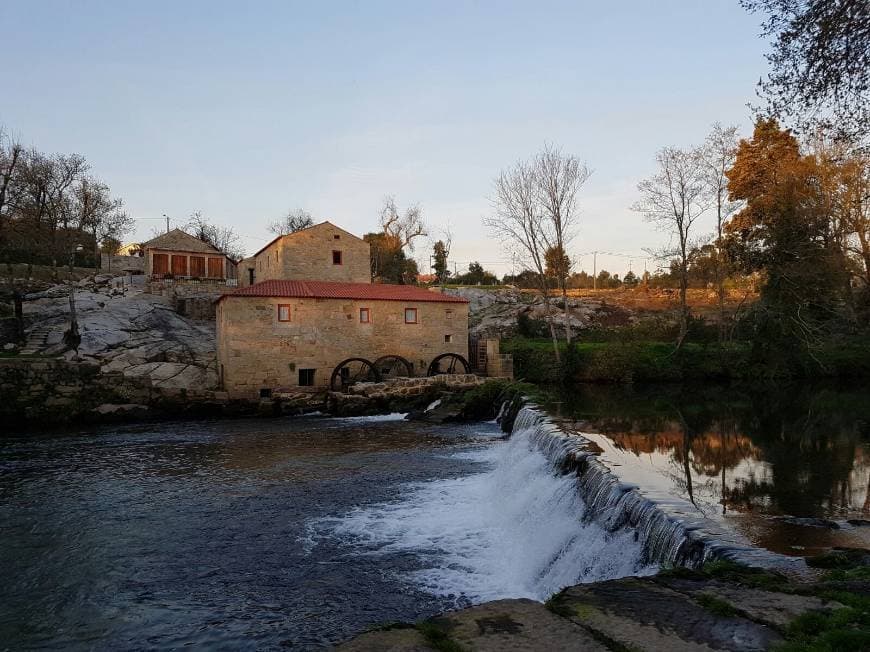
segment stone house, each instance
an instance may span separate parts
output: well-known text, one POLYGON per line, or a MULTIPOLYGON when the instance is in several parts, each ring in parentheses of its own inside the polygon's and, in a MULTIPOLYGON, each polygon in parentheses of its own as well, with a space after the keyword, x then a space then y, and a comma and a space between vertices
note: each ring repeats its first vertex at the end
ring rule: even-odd
POLYGON ((372 361, 384 355, 400 355, 412 364, 414 375, 424 375, 431 360, 442 353, 454 353, 467 358, 468 340, 468 304, 465 299, 413 286, 315 280, 266 280, 237 290, 219 298, 216 312, 218 363, 222 385, 231 397, 256 398, 263 390, 328 385, 333 371, 346 358, 359 357, 372 361))
POLYGON ((144 256, 144 273, 150 278, 163 278, 169 275, 176 278, 194 278, 222 280, 236 278, 236 263, 215 247, 177 228, 152 239, 142 245, 144 256))
POLYGON ((277 237, 252 256, 243 260, 239 265, 239 286, 245 287, 261 281, 281 279, 334 281, 357 283, 371 283, 370 246, 364 240, 326 221, 293 233, 277 237))

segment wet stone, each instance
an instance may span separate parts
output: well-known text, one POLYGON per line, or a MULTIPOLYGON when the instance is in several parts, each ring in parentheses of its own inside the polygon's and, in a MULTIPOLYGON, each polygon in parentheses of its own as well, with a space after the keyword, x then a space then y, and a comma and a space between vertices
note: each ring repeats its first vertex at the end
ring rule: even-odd
POLYGON ((632 649, 675 652, 717 649, 724 650, 766 650, 782 640, 774 629, 741 617, 727 617, 714 615, 683 594, 650 581, 634 579, 625 579, 571 587, 554 599, 554 610, 577 623, 598 633, 600 637, 611 641, 611 646, 624 646, 632 649))
POLYGON ((714 581, 659 577, 655 581, 696 600, 706 596, 711 596, 732 605, 739 613, 757 622, 780 628, 784 628, 792 620, 803 613, 813 611, 830 611, 837 608, 843 608, 842 604, 813 597, 760 590, 743 586, 714 581))
POLYGON ((342 652, 431 652, 435 649, 430 647, 422 634, 415 629, 411 627, 369 632, 361 635, 346 643, 339 645, 336 649, 342 652))
POLYGON ((581 627, 552 613, 543 604, 525 599, 495 601, 432 619, 430 622, 444 631, 451 641, 472 652, 499 652, 503 650, 564 652, 573 651, 604 652, 608 649, 597 641, 581 627))

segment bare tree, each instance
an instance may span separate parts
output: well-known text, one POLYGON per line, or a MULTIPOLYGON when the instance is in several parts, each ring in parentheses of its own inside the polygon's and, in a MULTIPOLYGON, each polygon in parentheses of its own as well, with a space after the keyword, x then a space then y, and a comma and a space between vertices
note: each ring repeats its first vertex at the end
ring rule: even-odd
POLYGON ((720 316, 719 325, 719 333, 720 341, 724 340, 726 331, 725 314, 725 283, 726 271, 723 235, 723 225, 740 207, 740 202, 730 201, 728 197, 728 180, 725 173, 734 164, 738 142, 738 129, 735 125, 724 127, 716 121, 701 150, 704 182, 709 196, 709 201, 716 207, 716 235, 716 264, 715 269, 720 316))
POLYGON ((539 289, 547 311, 548 322, 556 359, 560 361, 558 342, 551 314, 551 305, 545 256, 549 239, 547 235, 548 221, 539 201, 540 196, 535 165, 520 160, 511 168, 502 171, 494 182, 494 196, 492 200, 494 214, 484 219, 484 224, 525 267, 534 270, 539 289))
POLYGON ((688 273, 688 255, 691 248, 691 239, 695 222, 704 213, 708 206, 703 161, 700 151, 695 149, 689 151, 675 148, 663 148, 656 156, 659 169, 657 173, 637 185, 642 197, 632 208, 671 236, 671 244, 661 253, 662 257, 677 258, 680 280, 680 321, 676 349, 680 348, 687 334, 689 311, 687 301, 688 273))
POLYGON ((73 194, 78 214, 78 224, 81 230, 89 231, 93 235, 94 245, 94 277, 98 273, 100 262, 100 248, 103 241, 110 238, 119 240, 123 235, 131 231, 133 227, 133 221, 123 209, 123 200, 112 198, 109 187, 105 183, 93 178, 87 177, 81 179, 74 189, 73 194))
POLYGON ((185 226, 184 230, 202 241, 216 248, 230 258, 237 261, 244 258, 244 248, 241 242, 241 237, 230 227, 224 227, 213 224, 199 211, 195 211, 190 217, 188 222, 185 226))
POLYGON ((314 221, 310 213, 301 208, 288 211, 284 217, 269 224, 269 230, 277 235, 286 235, 313 226, 314 221))
POLYGON ((827 128, 839 139, 868 142, 870 135, 870 7, 867 0, 741 0, 741 5, 752 12, 763 12, 769 16, 762 26, 762 35, 772 37, 772 50, 766 57, 770 65, 770 72, 765 80, 759 80, 758 94, 767 101, 767 113, 793 123, 809 134, 817 127, 827 128))
POLYGON ((0 126, 0 252, 3 248, 7 237, 8 224, 11 219, 8 206, 10 196, 14 190, 14 182, 17 171, 22 158, 23 148, 20 143, 7 136, 0 126))
POLYGON ((402 214, 398 209, 393 196, 386 196, 380 214, 380 227, 387 238, 395 243, 398 248, 414 251, 414 240, 419 237, 428 236, 426 227, 422 217, 422 209, 417 205, 410 206, 402 214))
MULTIPOLYGON (((543 216, 549 223, 541 234, 549 247, 567 256, 567 246, 573 238, 579 215, 577 205, 577 194, 592 173, 577 157, 563 154, 559 148, 546 143, 543 149, 534 160, 534 172, 537 200, 543 209, 543 216)), ((570 274, 570 265, 555 265, 557 285, 561 291, 563 302, 566 340, 569 345, 572 339, 569 308, 567 297, 567 285, 570 274)))

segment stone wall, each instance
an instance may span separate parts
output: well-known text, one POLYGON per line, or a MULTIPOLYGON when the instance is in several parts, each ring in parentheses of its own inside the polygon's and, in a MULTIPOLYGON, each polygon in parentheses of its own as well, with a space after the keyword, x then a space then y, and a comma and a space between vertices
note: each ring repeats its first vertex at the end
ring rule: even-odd
POLYGON ((110 255, 103 253, 101 256, 101 269, 105 271, 120 274, 125 273, 131 270, 144 273, 146 260, 145 256, 132 256, 110 255))
POLYGON ((400 355, 412 363, 415 375, 424 375, 432 359, 441 353, 455 353, 467 358, 468 304, 435 302, 367 301, 331 299, 266 298, 260 297, 228 296, 219 301, 217 313, 217 348, 224 389, 232 396, 254 398, 262 388, 273 389, 298 386, 299 369, 315 369, 314 382, 316 386, 327 386, 334 367, 347 358, 360 357, 373 361, 382 355, 400 355), (289 322, 278 322, 278 305, 289 305, 291 318, 289 322), (404 308, 417 308, 417 324, 405 324, 404 308), (370 308, 370 323, 360 323, 359 308, 370 308))
MULTIPOLYGON (((255 263, 255 282, 277 279, 314 280, 365 283, 371 283, 370 248, 367 242, 327 222, 277 239, 256 255, 255 263), (333 251, 341 252, 341 264, 334 264, 333 251)), ((242 267, 240 273, 244 284, 249 283, 247 267, 242 267)))
POLYGON ((101 372, 99 365, 48 358, 9 358, 0 360, 0 419, 5 424, 35 425, 79 421, 98 421, 106 419, 174 415, 189 413, 222 414, 228 397, 224 393, 204 390, 194 387, 183 389, 154 387, 147 377, 131 377, 120 372, 101 372))

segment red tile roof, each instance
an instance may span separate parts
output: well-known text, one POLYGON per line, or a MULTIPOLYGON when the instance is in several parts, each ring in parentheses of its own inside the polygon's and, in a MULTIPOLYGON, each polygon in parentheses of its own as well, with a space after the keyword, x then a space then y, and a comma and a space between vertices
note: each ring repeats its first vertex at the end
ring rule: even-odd
POLYGON ((393 285, 303 280, 266 280, 221 296, 220 300, 227 297, 278 297, 392 301, 417 302, 468 303, 466 299, 409 285, 393 285))

